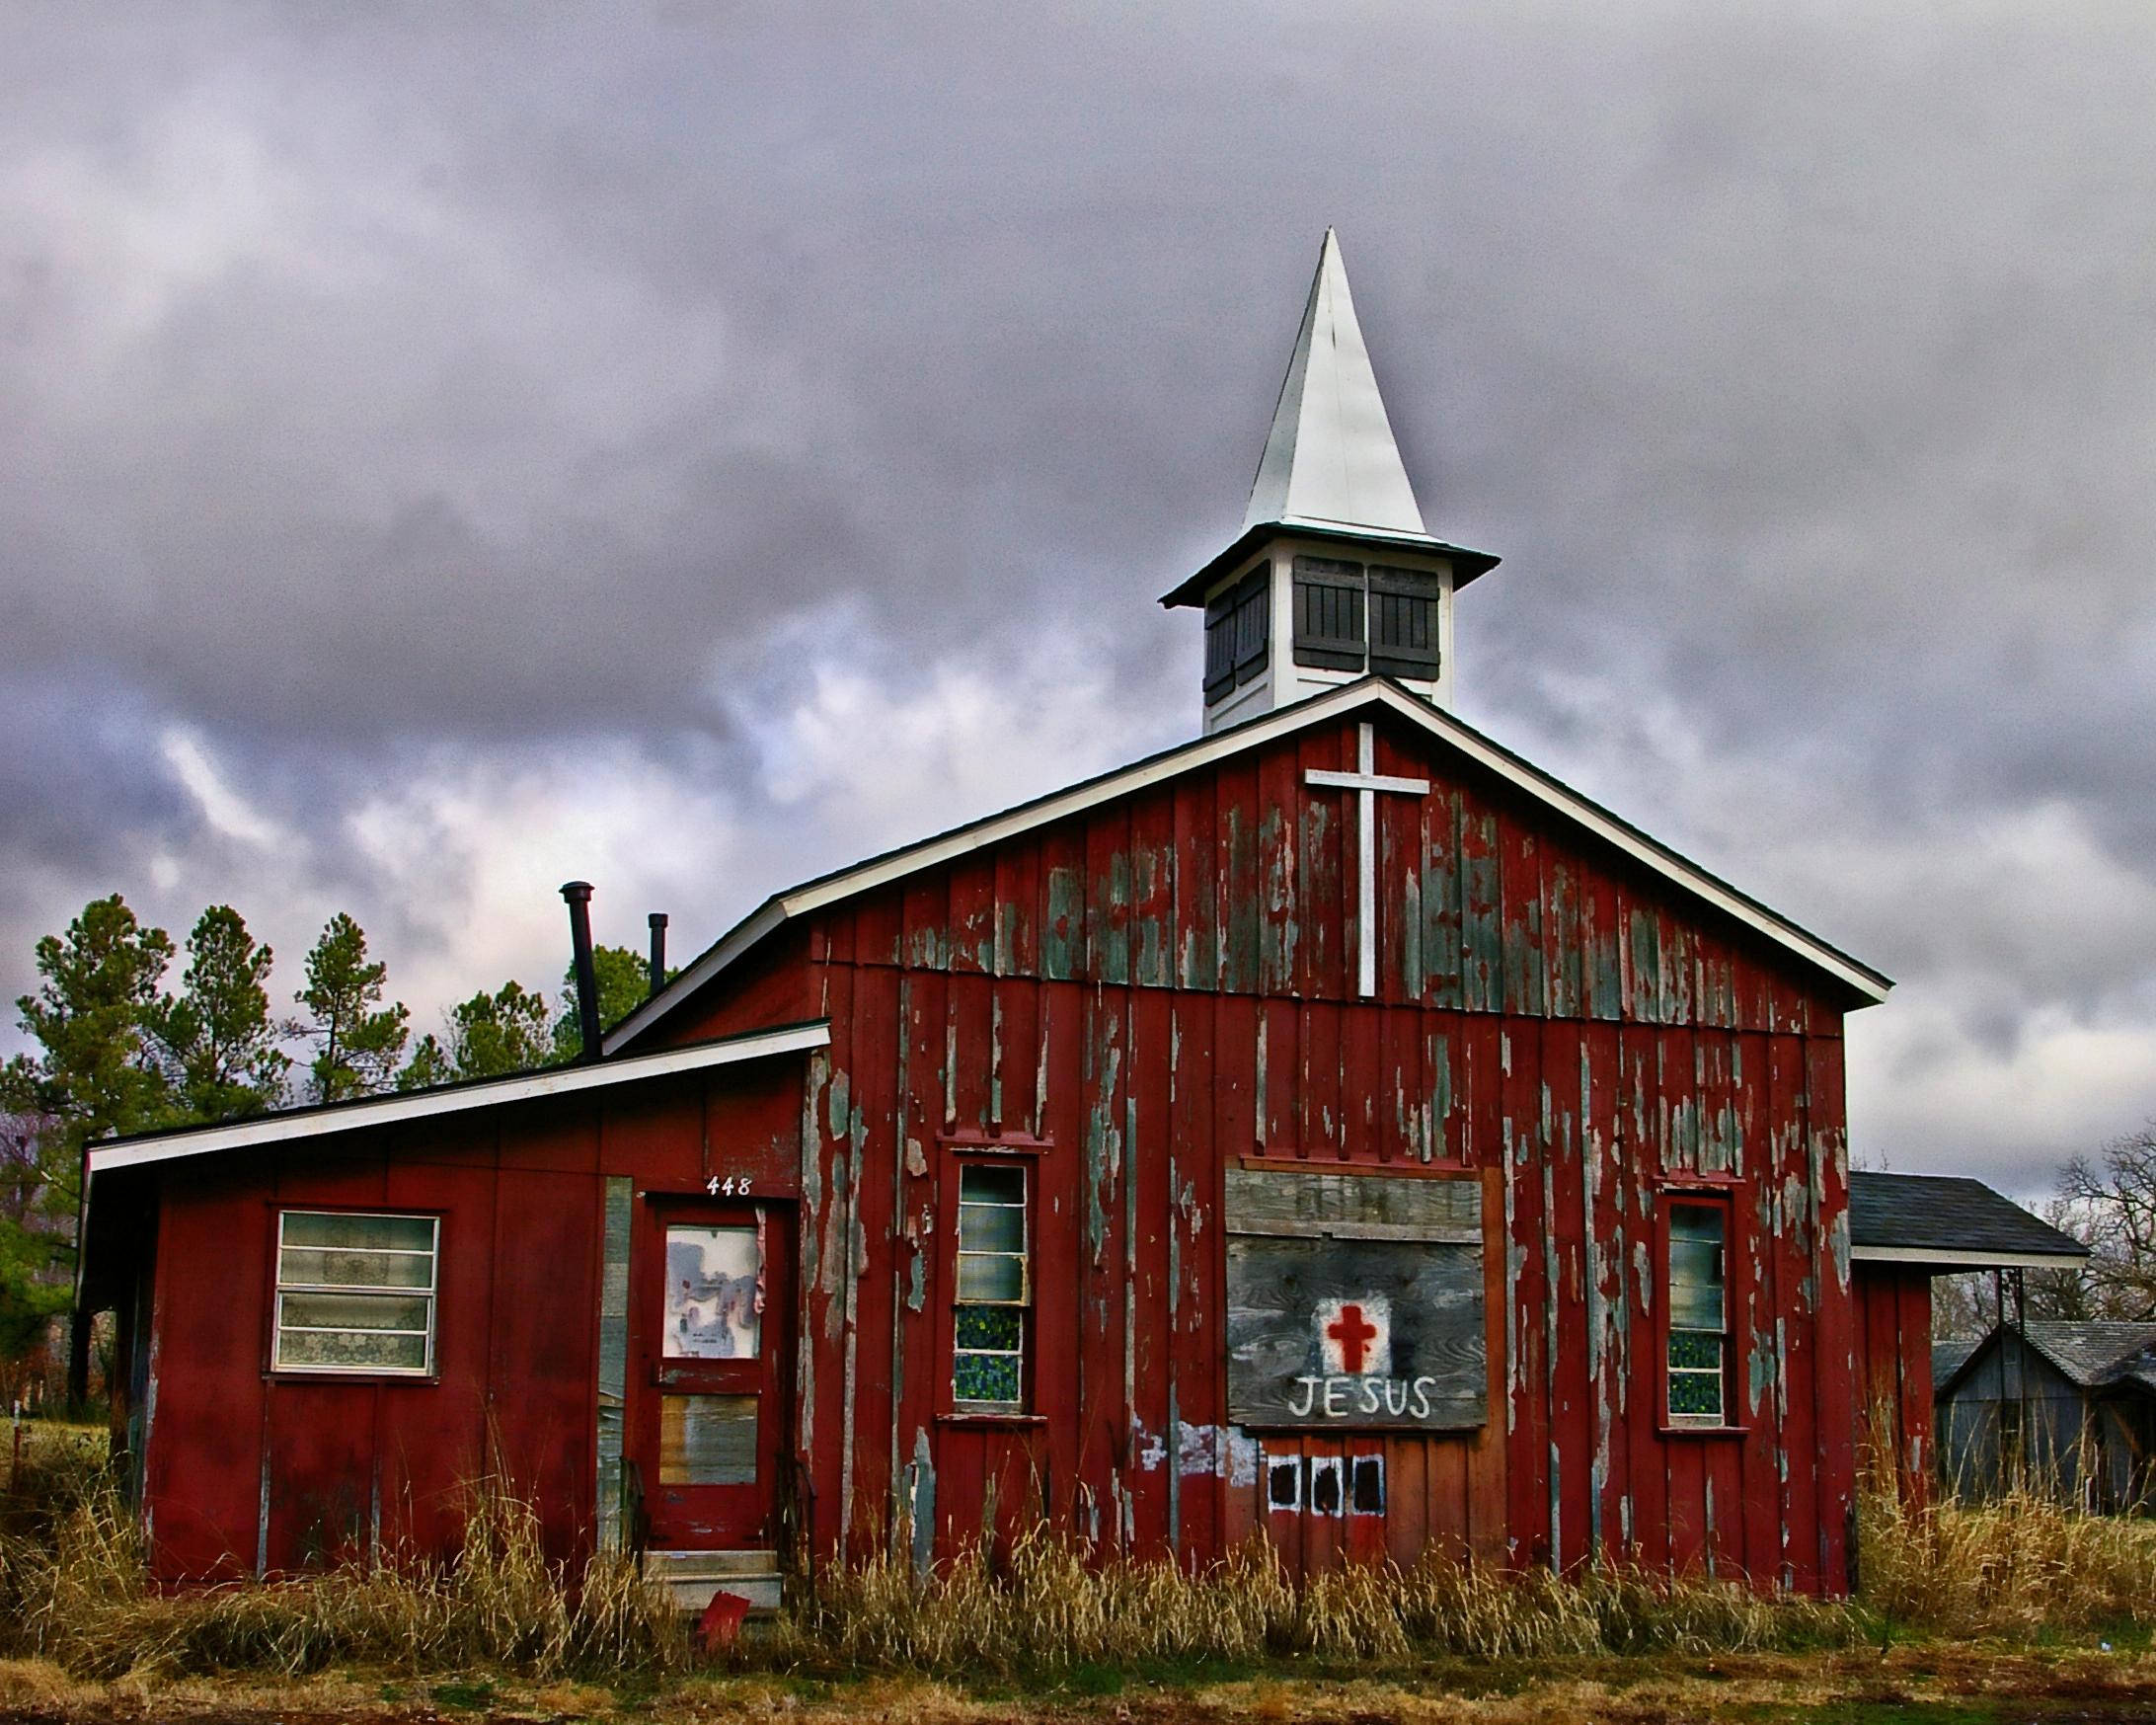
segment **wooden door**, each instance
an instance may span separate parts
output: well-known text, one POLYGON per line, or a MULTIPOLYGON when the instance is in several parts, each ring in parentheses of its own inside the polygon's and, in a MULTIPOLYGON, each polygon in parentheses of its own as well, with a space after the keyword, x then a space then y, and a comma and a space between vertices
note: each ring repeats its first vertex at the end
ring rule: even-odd
POLYGON ((643 1492, 646 1545, 654 1551, 770 1548, 775 1542, 780 1476, 788 1449, 792 1291, 791 1215, 786 1207, 668 1198, 651 1203, 640 1242, 632 1291, 638 1335, 633 1451, 643 1492))

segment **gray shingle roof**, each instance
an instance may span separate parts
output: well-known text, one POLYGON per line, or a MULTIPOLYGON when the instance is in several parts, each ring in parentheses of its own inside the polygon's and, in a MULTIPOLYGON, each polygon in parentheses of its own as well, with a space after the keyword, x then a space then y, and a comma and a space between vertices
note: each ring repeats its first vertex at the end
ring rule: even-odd
POLYGON ((1934 1340, 1931 1357, 1932 1383, 1936 1394, 1969 1358, 1980 1344, 1978 1340, 1964 1339, 1934 1340))
POLYGON ((1888 1248, 1901 1252, 1940 1251, 1964 1264, 1972 1254, 1997 1253, 2017 1258, 2035 1256, 2080 1259, 2089 1255, 2081 1244, 1975 1179, 1858 1171, 1850 1175, 1851 1241, 1855 1248, 1888 1248))
POLYGON ((2030 1345, 2078 1385, 2086 1389, 2127 1377, 2136 1377, 2152 1364, 2142 1357, 2156 1345, 2156 1324, 2142 1322, 2033 1320, 2025 1325, 2030 1345))

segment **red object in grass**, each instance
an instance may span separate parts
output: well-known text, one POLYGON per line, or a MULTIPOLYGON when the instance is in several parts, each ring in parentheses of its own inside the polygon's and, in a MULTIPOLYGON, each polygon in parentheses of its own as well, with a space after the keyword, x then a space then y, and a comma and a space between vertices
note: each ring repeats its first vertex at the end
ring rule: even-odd
POLYGON ((730 1650, 736 1642, 741 1626, 750 1607, 750 1602, 741 1596, 724 1591, 716 1592, 701 1615, 697 1628, 698 1641, 707 1653, 730 1650))

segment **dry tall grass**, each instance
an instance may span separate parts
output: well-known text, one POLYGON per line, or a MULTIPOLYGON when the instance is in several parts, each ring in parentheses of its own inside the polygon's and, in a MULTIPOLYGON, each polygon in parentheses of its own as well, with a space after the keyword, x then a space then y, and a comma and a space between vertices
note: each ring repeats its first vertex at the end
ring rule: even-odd
POLYGON ((264 1671, 297 1675, 351 1662, 436 1672, 486 1667, 541 1678, 671 1668, 686 1664, 687 1636, 677 1616, 625 1556, 600 1557, 575 1575, 543 1556, 537 1508, 492 1479, 468 1489, 463 1546, 448 1564, 399 1553, 372 1567, 348 1566, 301 1580, 161 1592, 151 1585, 137 1525, 101 1472, 61 1458, 34 1483, 40 1496, 18 1500, 10 1529, 0 1534, 0 1653, 41 1655, 84 1677, 264 1671))
POLYGON ((909 1671, 1018 1671, 1074 1666, 1213 1661, 1247 1664, 1286 1655, 1312 1655, 1372 1668, 1438 1655, 1496 1659, 1656 1651, 1747 1651, 1847 1644, 1862 1632, 1848 1610, 1814 1601, 1765 1598, 1733 1583, 1660 1578, 1603 1567, 1562 1580, 1543 1571, 1515 1575, 1431 1554, 1411 1567, 1354 1566, 1291 1582, 1268 1548, 1252 1545, 1194 1575, 1165 1560, 1103 1560, 1078 1539, 1037 1528, 996 1553, 975 1549, 922 1580, 900 1556, 880 1557, 824 1573, 812 1598, 796 1607, 747 1658, 909 1671))
MULTIPOLYGON (((737 1667, 942 1674, 1051 1674, 1080 1666, 1251 1666, 1307 1656, 1377 1672, 1435 1657, 1526 1661, 1610 1654, 1787 1652, 1848 1645, 1893 1632, 2015 1640, 2156 1627, 2156 1523, 2088 1517, 2037 1495, 1913 1511, 1873 1492, 1862 1512, 1863 1594, 1855 1606, 1761 1595, 1732 1581, 1666 1577, 1605 1564, 1562 1579, 1539 1570, 1516 1574, 1429 1555, 1410 1567, 1354 1567, 1292 1582, 1263 1545, 1191 1573, 1165 1561, 1107 1557, 1067 1534, 1040 1527, 999 1546, 973 1550, 920 1578, 899 1554, 824 1568, 785 1614, 730 1656, 737 1667)), ((599 1558, 575 1576, 543 1556, 536 1509, 494 1480, 471 1491, 463 1547, 450 1563, 405 1557, 297 1580, 163 1593, 151 1586, 136 1525, 90 1454, 60 1448, 42 1454, 0 1515, 0 1654, 43 1656, 81 1677, 265 1672, 296 1675, 347 1664, 436 1673, 486 1668, 543 1679, 683 1672, 694 1660, 686 1629, 626 1557, 599 1558)))

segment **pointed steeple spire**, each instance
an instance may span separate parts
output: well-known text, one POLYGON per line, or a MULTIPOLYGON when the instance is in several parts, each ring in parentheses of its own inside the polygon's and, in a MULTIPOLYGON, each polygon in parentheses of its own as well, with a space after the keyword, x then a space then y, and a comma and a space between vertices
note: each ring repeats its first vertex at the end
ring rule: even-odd
POLYGON ((1246 511, 1245 529, 1269 522, 1307 521, 1424 535, 1423 516, 1402 461, 1356 318, 1337 236, 1327 229, 1304 315, 1246 511))

